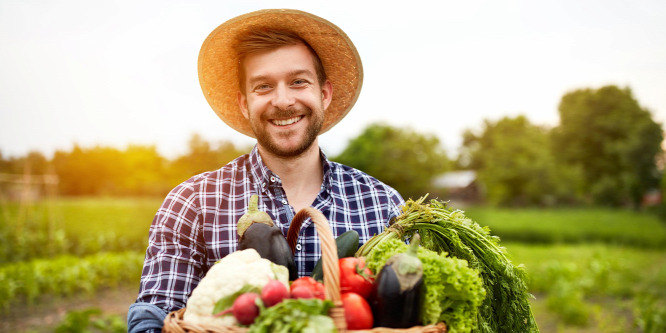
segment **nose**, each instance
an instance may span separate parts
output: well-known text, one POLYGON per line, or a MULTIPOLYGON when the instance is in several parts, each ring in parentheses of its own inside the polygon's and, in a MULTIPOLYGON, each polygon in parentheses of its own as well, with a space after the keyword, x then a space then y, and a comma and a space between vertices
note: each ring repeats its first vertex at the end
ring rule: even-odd
POLYGON ((294 105, 295 99, 291 90, 286 86, 280 83, 275 90, 272 102, 273 106, 279 109, 285 110, 289 108, 294 105))

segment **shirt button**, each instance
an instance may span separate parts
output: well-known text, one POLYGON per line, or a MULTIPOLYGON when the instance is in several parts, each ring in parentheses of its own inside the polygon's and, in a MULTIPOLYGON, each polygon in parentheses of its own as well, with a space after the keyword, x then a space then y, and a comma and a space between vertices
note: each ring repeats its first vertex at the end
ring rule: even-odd
POLYGON ((276 180, 277 179, 273 176, 271 176, 270 179, 271 182, 275 182, 276 180))
POLYGON ((282 202, 285 206, 286 205, 288 204, 287 200, 284 200, 283 198, 282 202))
POLYGON ((302 247, 300 243, 296 245, 296 250, 299 251, 300 251, 302 247))

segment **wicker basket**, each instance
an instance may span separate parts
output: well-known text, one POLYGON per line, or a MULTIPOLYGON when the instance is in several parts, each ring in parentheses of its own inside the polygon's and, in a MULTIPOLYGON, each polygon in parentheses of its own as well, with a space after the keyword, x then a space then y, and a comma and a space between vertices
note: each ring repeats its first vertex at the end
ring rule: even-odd
MULTIPOLYGON (((396 329, 379 327, 367 330, 347 330, 341 298, 339 279, 340 279, 336 243, 329 226, 328 221, 322 213, 314 208, 308 207, 299 211, 292 221, 291 225, 300 226, 305 219, 310 217, 315 226, 321 242, 324 277, 324 284, 326 292, 326 299, 330 300, 334 305, 329 314, 339 332, 362 333, 362 332, 373 333, 381 332, 408 333, 422 332, 424 333, 447 332, 445 323, 439 323, 435 325, 417 326, 405 329, 396 329)), ((170 333, 241 333, 249 331, 244 327, 194 324, 183 320, 185 308, 168 313, 164 321, 163 332, 170 333)))

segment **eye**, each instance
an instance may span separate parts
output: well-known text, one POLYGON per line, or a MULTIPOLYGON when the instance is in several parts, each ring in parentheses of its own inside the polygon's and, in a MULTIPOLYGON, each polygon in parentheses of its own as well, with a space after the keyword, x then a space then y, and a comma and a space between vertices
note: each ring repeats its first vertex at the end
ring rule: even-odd
POLYGON ((263 92, 267 91, 271 89, 271 86, 268 84, 259 84, 254 87, 253 91, 258 92, 263 92))
POLYGON ((304 86, 310 83, 308 81, 304 79, 295 79, 292 83, 292 85, 297 86, 304 86))

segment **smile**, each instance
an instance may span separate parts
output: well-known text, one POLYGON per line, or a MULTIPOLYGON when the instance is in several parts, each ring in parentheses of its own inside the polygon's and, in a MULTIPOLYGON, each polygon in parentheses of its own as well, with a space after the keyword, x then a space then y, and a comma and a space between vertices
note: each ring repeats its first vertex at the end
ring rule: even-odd
POLYGON ((270 121, 275 125, 280 126, 285 126, 293 124, 299 121, 303 116, 298 116, 287 119, 281 120, 274 120, 270 121))

